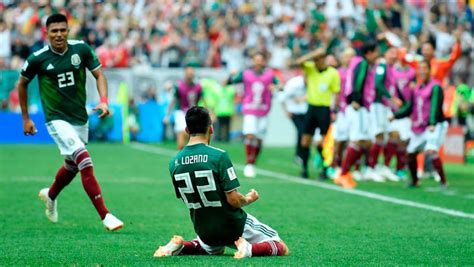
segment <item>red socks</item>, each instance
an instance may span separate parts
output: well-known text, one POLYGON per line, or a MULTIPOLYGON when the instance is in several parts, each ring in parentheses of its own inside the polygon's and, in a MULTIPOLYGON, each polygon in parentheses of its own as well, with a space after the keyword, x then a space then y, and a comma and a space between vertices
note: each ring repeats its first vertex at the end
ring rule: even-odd
POLYGON ((97 211, 103 220, 108 212, 108 211, 105 205, 102 195, 100 187, 94 175, 92 161, 88 152, 85 148, 82 148, 73 153, 73 157, 76 164, 81 174, 82 183, 85 190, 92 202, 97 211))
POLYGON ((76 164, 72 161, 65 159, 64 164, 58 171, 56 175, 55 179, 52 185, 50 186, 48 196, 49 194, 50 199, 55 200, 64 187, 66 187, 74 178, 78 171, 76 164))
POLYGON ((244 142, 245 147, 246 157, 247 164, 255 164, 257 156, 259 155, 261 148, 260 142, 256 139, 255 138, 251 139, 246 138, 244 142))
POLYGON ((252 244, 252 257, 261 256, 282 256, 284 252, 284 248, 282 243, 275 241, 268 241, 266 242, 259 243, 255 244, 252 244))
POLYGON ((432 164, 435 170, 436 170, 440 177, 440 180, 441 184, 445 185, 446 183, 446 179, 443 167, 442 162, 438 154, 436 154, 432 159, 432 164))
POLYGON ((398 142, 390 140, 389 140, 385 146, 384 151, 384 165, 388 167, 390 166, 390 163, 392 158, 397 152, 398 142))
POLYGON ((401 170, 405 169, 406 165, 407 155, 406 147, 404 146, 401 147, 399 146, 396 151, 396 155, 397 161, 396 170, 401 170))
POLYGON ((358 145, 354 144, 350 144, 347 149, 346 154, 342 163, 341 175, 342 174, 343 175, 347 174, 350 170, 350 168, 358 161, 362 154, 362 151, 358 145))
POLYGON ((184 242, 184 246, 179 255, 208 255, 208 254, 201 246, 198 241, 199 240, 194 240, 190 241, 186 241, 184 242))
POLYGON ((373 143, 369 151, 369 154, 367 160, 368 167, 374 168, 377 162, 377 160, 381 151, 383 146, 381 143, 376 142, 374 143, 373 143))

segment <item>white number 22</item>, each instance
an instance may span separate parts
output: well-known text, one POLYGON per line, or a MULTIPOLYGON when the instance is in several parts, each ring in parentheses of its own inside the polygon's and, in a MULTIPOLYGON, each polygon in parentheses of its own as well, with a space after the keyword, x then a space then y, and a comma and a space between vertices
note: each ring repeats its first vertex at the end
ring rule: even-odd
MULTIPOLYGON (((205 207, 221 207, 222 205, 220 201, 209 201, 204 193, 208 192, 215 191, 216 187, 212 171, 210 170, 205 170, 203 171, 195 171, 194 174, 196 178, 206 178, 208 183, 207 185, 197 186, 198 192, 204 206, 205 207)), ((194 190, 192 185, 190 173, 183 173, 174 175, 174 179, 177 181, 185 180, 185 187, 179 187, 178 189, 184 202, 189 209, 197 209, 201 208, 201 203, 195 203, 191 202, 187 199, 186 194, 193 194, 194 190)))
POLYGON ((67 87, 65 86, 70 86, 75 84, 73 72, 68 72, 64 73, 58 74, 58 84, 60 88, 67 87))

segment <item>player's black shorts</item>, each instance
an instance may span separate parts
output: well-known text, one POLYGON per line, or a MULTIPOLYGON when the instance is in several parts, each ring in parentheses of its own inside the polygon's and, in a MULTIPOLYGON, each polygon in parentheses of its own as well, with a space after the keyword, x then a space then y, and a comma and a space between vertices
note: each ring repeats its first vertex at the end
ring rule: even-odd
POLYGON ((305 134, 314 135, 316 128, 319 128, 322 135, 326 134, 329 128, 330 124, 330 108, 325 106, 315 106, 309 105, 304 121, 303 133, 305 134))

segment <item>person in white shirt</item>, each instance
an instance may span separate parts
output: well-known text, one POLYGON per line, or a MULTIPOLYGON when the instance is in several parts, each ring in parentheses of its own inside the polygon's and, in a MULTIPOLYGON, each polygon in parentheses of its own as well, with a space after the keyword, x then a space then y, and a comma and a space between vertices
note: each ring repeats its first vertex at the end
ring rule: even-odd
POLYGON ((307 111, 308 105, 306 99, 306 86, 304 76, 300 75, 301 76, 296 76, 287 81, 284 87, 284 89, 279 96, 284 110, 289 118, 291 119, 295 126, 297 131, 296 150, 295 161, 299 163, 302 162, 301 151, 302 149, 300 140, 302 135, 304 122, 304 118, 307 111))

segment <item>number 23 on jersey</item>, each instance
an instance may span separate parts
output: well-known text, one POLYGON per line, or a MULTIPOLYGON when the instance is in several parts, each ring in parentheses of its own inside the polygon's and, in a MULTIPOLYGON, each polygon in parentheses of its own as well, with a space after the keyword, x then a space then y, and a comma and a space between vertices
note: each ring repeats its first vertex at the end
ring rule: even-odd
POLYGON ((57 75, 58 80, 58 84, 59 88, 62 88, 74 85, 75 84, 74 75, 74 74, 71 70, 70 72, 62 73, 57 75))

